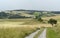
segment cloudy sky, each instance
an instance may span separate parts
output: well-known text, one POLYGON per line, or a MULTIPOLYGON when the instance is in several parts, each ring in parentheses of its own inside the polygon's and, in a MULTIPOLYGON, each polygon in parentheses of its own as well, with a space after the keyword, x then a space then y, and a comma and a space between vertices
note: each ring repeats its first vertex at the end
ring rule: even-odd
POLYGON ((17 9, 21 9, 34 10, 42 10, 55 11, 60 11, 60 0, 0 0, 0 10, 10 10, 17 9))

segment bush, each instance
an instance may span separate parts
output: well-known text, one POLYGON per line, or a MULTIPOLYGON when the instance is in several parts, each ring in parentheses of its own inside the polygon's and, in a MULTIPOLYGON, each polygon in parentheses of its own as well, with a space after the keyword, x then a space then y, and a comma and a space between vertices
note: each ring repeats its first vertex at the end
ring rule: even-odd
POLYGON ((43 19, 42 18, 38 18, 38 21, 43 22, 43 19))
POLYGON ((51 19, 47 22, 49 23, 53 26, 55 24, 57 24, 57 20, 53 19, 51 19))

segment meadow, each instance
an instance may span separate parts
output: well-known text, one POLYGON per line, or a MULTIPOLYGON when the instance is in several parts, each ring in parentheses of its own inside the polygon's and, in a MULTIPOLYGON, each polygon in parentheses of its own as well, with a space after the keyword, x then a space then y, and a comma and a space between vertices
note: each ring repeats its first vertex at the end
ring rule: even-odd
MULTIPOLYGON (((23 38, 36 31, 37 29, 38 31, 37 26, 33 25, 35 26, 29 25, 22 25, 26 22, 29 22, 33 20, 31 19, 0 19, 0 38, 23 38)), ((34 22, 35 22, 35 21, 34 20, 34 22)))
MULTIPOLYGON (((39 22, 40 21, 34 20, 34 19, 0 19, 0 38, 23 38, 34 32, 39 29, 38 28, 40 28, 41 31, 39 31, 39 33, 36 35, 36 37, 33 38, 37 38, 43 30, 41 30, 42 27, 52 27, 50 24, 47 23, 48 19, 47 18, 49 18, 49 17, 43 18, 45 23, 39 22)), ((49 36, 47 38, 50 36, 49 33, 50 33, 50 30, 49 31, 47 30, 47 35, 49 36)), ((54 27, 53 27, 54 28, 54 27)), ((49 29, 49 28, 48 29, 49 29)), ((51 29, 51 28, 50 28, 51 29)), ((55 31, 54 32, 55 32, 55 31)), ((52 35, 53 35, 53 34, 52 35)))
POLYGON ((23 38, 27 36, 31 33, 37 30, 36 28, 28 27, 17 27, 13 28, 4 28, 0 29, 0 38, 23 38))

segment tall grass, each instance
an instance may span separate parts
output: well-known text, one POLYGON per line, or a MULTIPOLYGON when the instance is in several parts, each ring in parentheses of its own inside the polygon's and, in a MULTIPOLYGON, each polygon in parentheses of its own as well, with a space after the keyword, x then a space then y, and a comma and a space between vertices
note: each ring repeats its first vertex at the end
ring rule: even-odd
POLYGON ((22 27, 18 28, 20 27, 17 27, 13 28, 1 28, 0 31, 0 38, 23 38, 33 32, 36 31, 36 28, 26 27, 22 27))

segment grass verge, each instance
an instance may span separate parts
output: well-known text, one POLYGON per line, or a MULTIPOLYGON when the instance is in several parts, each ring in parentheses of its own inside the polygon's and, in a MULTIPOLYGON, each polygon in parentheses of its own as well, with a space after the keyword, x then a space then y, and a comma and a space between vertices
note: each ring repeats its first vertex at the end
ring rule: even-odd
POLYGON ((48 28, 47 31, 47 38, 56 38, 56 34, 55 29, 53 31, 53 28, 48 28))

